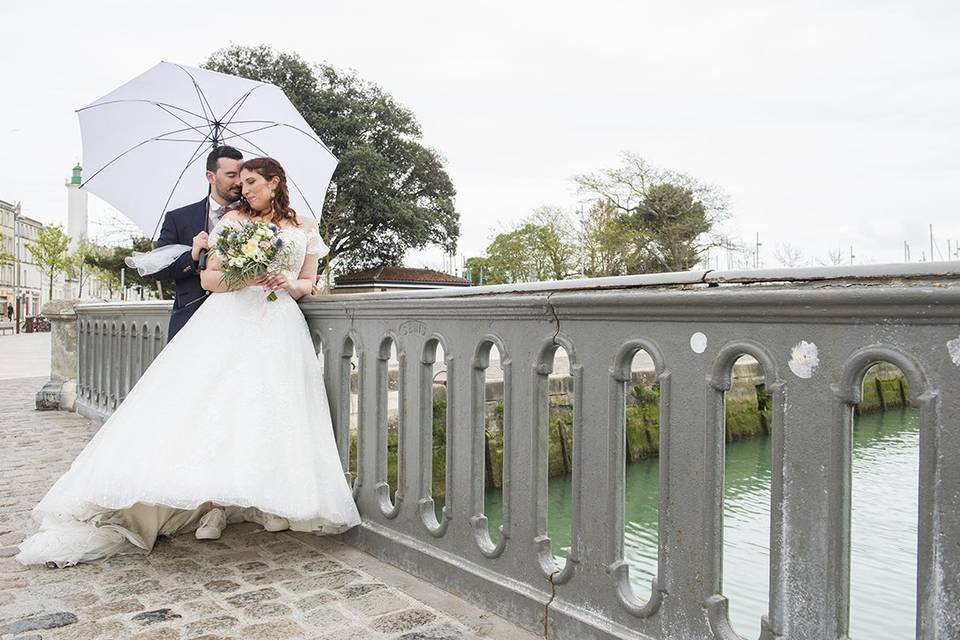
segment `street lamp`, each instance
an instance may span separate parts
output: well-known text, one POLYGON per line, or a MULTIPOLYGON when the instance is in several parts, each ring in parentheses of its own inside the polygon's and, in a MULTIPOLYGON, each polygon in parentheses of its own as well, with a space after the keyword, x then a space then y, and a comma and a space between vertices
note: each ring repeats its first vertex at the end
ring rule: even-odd
POLYGON ((21 205, 18 201, 14 208, 14 240, 15 270, 14 289, 15 311, 15 333, 20 334, 20 328, 21 306, 20 293, 20 275, 21 271, 20 262, 19 231, 19 219, 21 215, 21 205))

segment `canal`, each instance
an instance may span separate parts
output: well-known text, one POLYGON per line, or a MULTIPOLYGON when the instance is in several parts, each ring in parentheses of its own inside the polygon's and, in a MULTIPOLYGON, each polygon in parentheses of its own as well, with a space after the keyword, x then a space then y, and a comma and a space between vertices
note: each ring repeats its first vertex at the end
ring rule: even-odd
MULTIPOLYGON (((851 637, 874 640, 897 640, 914 637, 919 450, 918 411, 898 410, 858 416, 854 430, 852 512, 851 637)), ((767 609, 770 499, 770 437, 758 437, 726 445, 725 480, 723 592, 730 602, 730 620, 739 634, 747 638, 758 638, 761 617, 767 609)), ((657 534, 658 459, 654 458, 628 464, 626 473, 625 552, 633 586, 640 597, 649 597, 651 580, 656 568, 657 534)), ((556 555, 567 553, 570 536, 570 476, 556 476, 549 481, 549 532, 556 555)), ((488 489, 486 513, 490 519, 490 530, 496 532, 501 514, 501 493, 488 489)))

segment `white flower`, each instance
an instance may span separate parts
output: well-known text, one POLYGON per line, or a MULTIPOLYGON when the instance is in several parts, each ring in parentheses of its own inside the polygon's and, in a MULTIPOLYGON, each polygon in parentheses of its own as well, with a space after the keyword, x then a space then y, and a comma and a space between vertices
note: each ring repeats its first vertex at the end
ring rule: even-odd
POLYGON ((801 340, 791 351, 791 357, 788 363, 789 367, 794 374, 801 378, 807 379, 812 377, 819 364, 818 348, 814 343, 801 340))

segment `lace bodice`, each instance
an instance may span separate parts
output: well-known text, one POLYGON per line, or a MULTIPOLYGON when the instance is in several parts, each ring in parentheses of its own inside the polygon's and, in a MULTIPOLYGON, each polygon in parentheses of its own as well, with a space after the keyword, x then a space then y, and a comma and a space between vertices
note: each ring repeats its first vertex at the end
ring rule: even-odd
MULTIPOLYGON (((296 279, 299 275, 307 255, 317 255, 319 259, 327 254, 328 248, 321 239, 317 222, 308 216, 300 216, 300 226, 286 226, 280 230, 279 235, 289 249, 286 255, 285 263, 280 270, 291 279, 296 279)), ((209 239, 209 245, 214 246, 219 235, 232 226, 236 227, 242 225, 243 221, 233 218, 224 218, 214 227, 209 239)))

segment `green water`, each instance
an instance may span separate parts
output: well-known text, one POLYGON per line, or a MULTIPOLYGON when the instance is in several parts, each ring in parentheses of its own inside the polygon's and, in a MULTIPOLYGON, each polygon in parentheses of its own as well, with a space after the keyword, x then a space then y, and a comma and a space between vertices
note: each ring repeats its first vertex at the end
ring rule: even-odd
MULTIPOLYGON (((851 572, 851 637, 867 640, 899 640, 914 637, 919 429, 917 411, 907 410, 858 417, 854 431, 851 572)), ((730 602, 730 620, 737 632, 748 638, 758 638, 760 618, 767 610, 769 546, 770 440, 765 437, 731 443, 726 448, 725 484, 723 592, 730 602)), ((654 459, 629 464, 626 471, 625 552, 634 589, 644 599, 649 596, 651 580, 656 570, 657 532, 658 460, 654 459)), ((556 555, 563 556, 569 550, 571 481, 568 476, 552 478, 549 485, 549 532, 556 555)), ((486 507, 491 532, 496 532, 500 522, 502 504, 500 491, 487 491, 486 507)))

